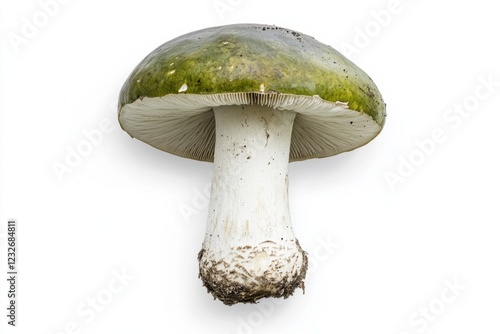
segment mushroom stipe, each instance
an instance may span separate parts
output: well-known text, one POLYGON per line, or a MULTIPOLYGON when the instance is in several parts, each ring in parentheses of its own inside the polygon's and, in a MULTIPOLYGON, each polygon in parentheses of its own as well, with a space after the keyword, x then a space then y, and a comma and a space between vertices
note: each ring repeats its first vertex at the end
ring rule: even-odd
POLYGON ((145 58, 132 72, 120 91, 119 120, 122 128, 133 137, 159 149, 179 156, 213 163, 214 167, 205 238, 198 256, 200 278, 209 293, 225 304, 252 303, 266 297, 287 298, 298 288, 304 289, 308 260, 293 232, 288 201, 288 162, 332 156, 365 145, 378 135, 385 123, 385 104, 378 89, 368 75, 334 49, 306 35, 285 28, 253 24, 238 24, 210 28, 183 35, 160 46, 145 58))

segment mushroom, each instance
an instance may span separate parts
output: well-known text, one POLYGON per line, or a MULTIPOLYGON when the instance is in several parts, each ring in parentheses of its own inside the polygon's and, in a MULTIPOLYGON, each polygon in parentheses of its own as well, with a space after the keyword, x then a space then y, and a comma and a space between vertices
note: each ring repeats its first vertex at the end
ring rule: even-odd
POLYGON ((236 24, 205 29, 181 36, 162 45, 148 55, 132 72, 121 90, 119 100, 119 123, 129 135, 159 149, 179 156, 213 163, 213 175, 205 237, 199 255, 199 276, 209 293, 227 305, 238 303, 253 303, 264 297, 289 297, 299 286, 303 291, 308 259, 292 230, 288 198, 288 163, 305 159, 329 157, 365 145, 381 132, 385 119, 385 105, 377 88, 367 74, 335 50, 302 33, 274 26, 251 24, 236 24))

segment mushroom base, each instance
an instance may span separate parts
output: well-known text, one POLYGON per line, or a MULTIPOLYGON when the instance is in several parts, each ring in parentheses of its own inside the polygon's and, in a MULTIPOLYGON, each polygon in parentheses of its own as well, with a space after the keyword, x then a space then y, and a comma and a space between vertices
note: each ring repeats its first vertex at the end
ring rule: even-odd
POLYGON ((269 246, 265 246, 268 242, 253 248, 249 246, 237 249, 233 253, 234 257, 230 260, 214 260, 203 248, 198 255, 199 265, 199 276, 208 292, 228 306, 238 303, 256 303, 259 299, 272 297, 277 298, 286 298, 292 295, 297 288, 301 288, 305 294, 304 280, 306 275, 308 264, 307 254, 296 239, 296 249, 292 250, 281 247, 281 253, 293 251, 293 253, 299 255, 294 266, 290 269, 290 260, 280 254, 270 261, 266 270, 259 276, 250 274, 245 268, 245 263, 254 259, 265 251, 269 252, 269 246), (237 258, 239 263, 230 263, 237 258))

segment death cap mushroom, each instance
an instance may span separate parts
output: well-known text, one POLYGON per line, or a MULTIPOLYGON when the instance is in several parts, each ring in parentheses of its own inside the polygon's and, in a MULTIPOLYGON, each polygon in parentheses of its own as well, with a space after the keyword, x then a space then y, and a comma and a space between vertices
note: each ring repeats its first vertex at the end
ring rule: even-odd
POLYGON ((307 265, 307 256, 292 232, 288 202, 288 161, 327 157, 354 149, 371 141, 382 129, 385 119, 385 105, 377 88, 368 75, 332 48, 306 35, 287 29, 264 25, 240 24, 205 29, 181 36, 162 45, 146 57, 133 71, 120 92, 119 117, 121 127, 132 136, 157 148, 183 157, 214 162, 214 168, 206 234, 199 256, 200 279, 211 294, 226 304, 254 302, 263 297, 289 297, 297 287, 303 288, 307 265))

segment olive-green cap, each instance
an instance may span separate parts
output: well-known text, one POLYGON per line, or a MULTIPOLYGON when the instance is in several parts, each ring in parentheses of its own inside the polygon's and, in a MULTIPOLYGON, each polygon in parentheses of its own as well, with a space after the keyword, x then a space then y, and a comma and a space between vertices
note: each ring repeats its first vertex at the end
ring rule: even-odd
POLYGON ((258 105, 296 112, 290 147, 290 161, 326 157, 357 148, 371 141, 381 130, 385 121, 385 104, 377 87, 366 73, 330 46, 320 43, 311 37, 289 29, 266 25, 252 24, 237 24, 204 29, 181 36, 165 43, 149 54, 132 72, 121 89, 119 101, 119 120, 122 128, 132 136, 159 149, 181 156, 204 161, 213 161, 215 141, 215 121, 213 108, 229 105, 258 105))

